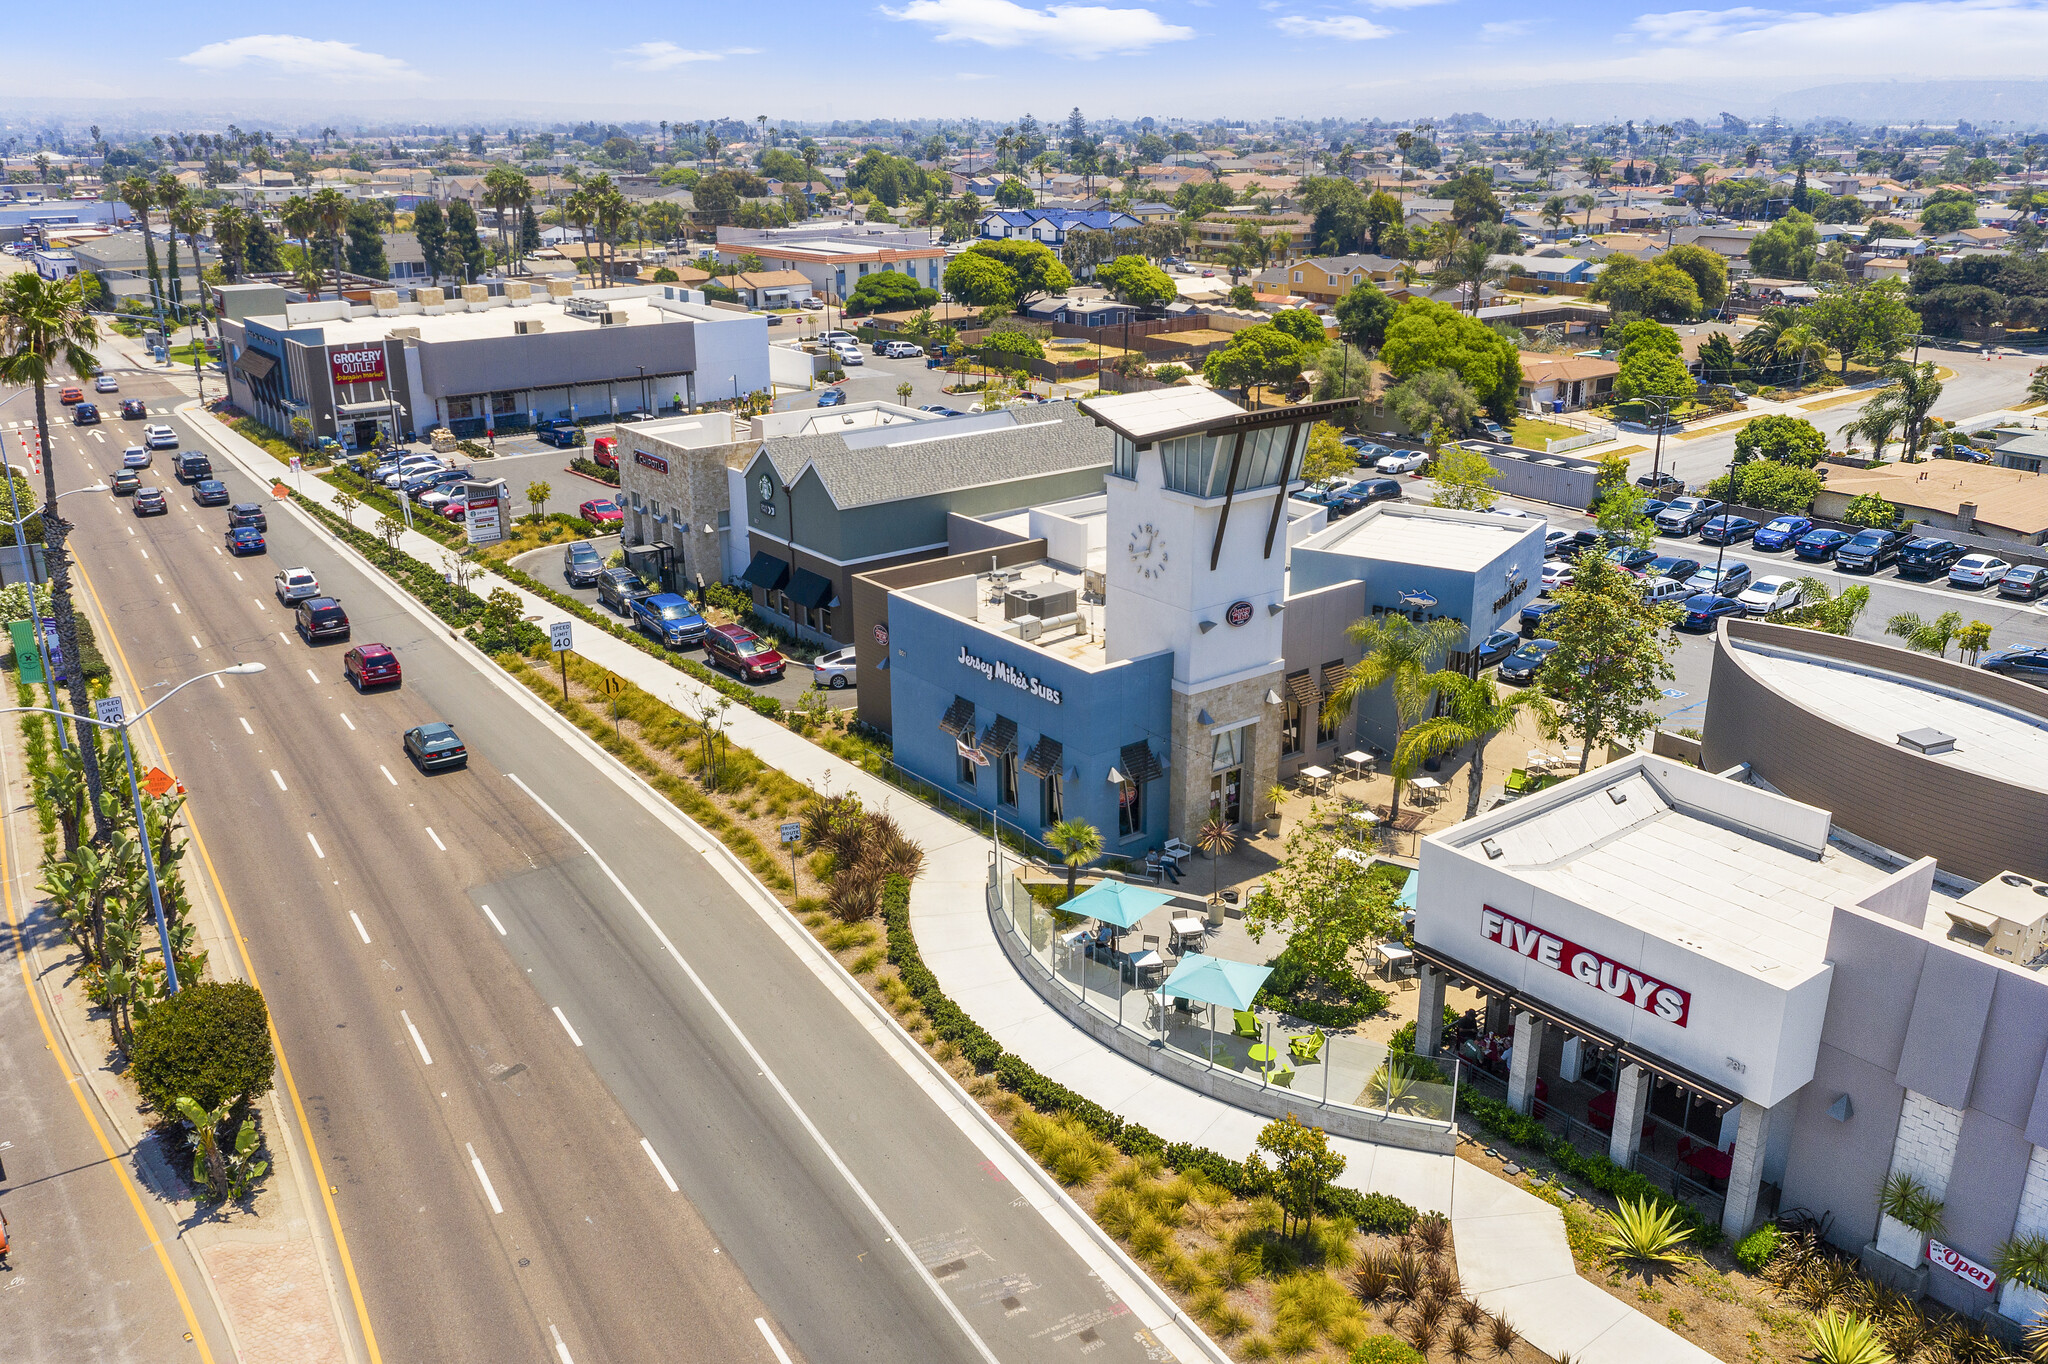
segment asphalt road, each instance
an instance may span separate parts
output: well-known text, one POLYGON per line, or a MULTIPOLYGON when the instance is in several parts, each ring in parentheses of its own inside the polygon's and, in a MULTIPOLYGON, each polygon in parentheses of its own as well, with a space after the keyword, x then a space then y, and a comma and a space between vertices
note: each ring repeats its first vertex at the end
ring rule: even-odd
MULTIPOLYGON (((1097 1337, 1111 1359, 1152 1356, 1105 1285, 719 874, 590 760, 287 512, 271 517, 269 555, 233 560, 219 551, 224 516, 171 483, 171 514, 137 522, 124 498, 75 498, 76 544, 126 692, 141 705, 159 687, 238 660, 262 660, 268 672, 184 691, 155 714, 170 769, 193 790, 191 812, 269 999, 321 1152, 384 1358, 430 1360, 771 1358, 764 1328, 808 1359, 1064 1359, 1097 1337), (308 648, 269 593, 272 570, 306 562, 349 609, 357 640, 391 643, 406 664, 403 688, 359 697, 340 680, 341 645, 308 648), (399 731, 428 718, 454 722, 473 755, 468 771, 421 777, 400 757, 399 731)), ((107 445, 67 429, 56 440, 62 486, 102 472, 107 445)), ((238 500, 260 496, 257 486, 216 459, 238 500)))

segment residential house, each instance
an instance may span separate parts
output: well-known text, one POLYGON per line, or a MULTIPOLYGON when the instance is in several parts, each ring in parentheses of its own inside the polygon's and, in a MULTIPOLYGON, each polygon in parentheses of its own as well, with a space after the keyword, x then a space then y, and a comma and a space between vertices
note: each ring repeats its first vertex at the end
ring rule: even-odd
POLYGON ((1139 319, 1140 310, 1133 305, 1106 297, 1083 297, 1071 295, 1064 297, 1052 297, 1037 301, 1026 309, 1027 316, 1038 322, 1055 322, 1088 327, 1120 326, 1139 319))
POLYGON ((1989 226, 1979 226, 1944 235, 1934 239, 1937 244, 1955 247, 1976 247, 1996 250, 2005 247, 2011 240, 2013 234, 2001 228, 1989 226))
POLYGON ((1374 254, 1351 254, 1342 256, 1308 258, 1256 277, 1259 283, 1281 284, 1289 292, 1321 304, 1333 304, 1357 284, 1368 281, 1379 283, 1395 278, 1403 263, 1395 259, 1374 254))
POLYGON ((812 283, 808 275, 797 269, 738 273, 722 281, 737 293, 741 302, 752 308, 767 310, 797 306, 813 295, 812 283))
POLYGON ((885 224, 802 225, 790 228, 756 229, 720 227, 716 254, 722 263, 736 263, 742 255, 754 254, 768 271, 799 271, 809 279, 812 295, 835 301, 845 301, 864 275, 887 271, 906 273, 925 288, 940 289, 947 255, 945 248, 933 243, 926 229, 905 230, 885 224))
POLYGON ((1903 513, 1935 529, 2021 541, 2034 545, 2048 543, 2048 475, 2011 467, 1996 467, 1949 460, 1937 460, 1919 464, 1890 463, 1865 469, 1833 468, 1812 509, 1816 517, 1840 518, 1849 501, 1860 494, 1877 493, 1903 513))
POLYGON ((1222 213, 1205 216, 1195 222, 1196 250, 1217 254, 1236 241, 1241 228, 1246 222, 1254 223, 1272 255, 1283 259, 1291 255, 1295 242, 1307 242, 1314 220, 1306 215, 1278 213, 1263 214, 1252 211, 1227 210, 1222 213))
POLYGON ((1524 410, 1534 412, 1557 412, 1574 411, 1598 404, 1610 395, 1619 367, 1616 360, 1602 355, 1579 355, 1521 352, 1519 356, 1522 375, 1518 405, 1524 410))
POLYGON ((1998 467, 2039 475, 2048 464, 2048 435, 2033 434, 2006 440, 1998 446, 1992 462, 1998 467))
POLYGON ((979 235, 984 240, 1020 239, 1041 242, 1054 248, 1064 242, 1067 232, 1078 229, 1097 231, 1129 230, 1140 226, 1140 219, 1132 215, 1115 211, 1086 212, 1062 209, 1029 209, 1025 210, 997 210, 984 214, 980 220, 979 235))
POLYGON ((1862 261, 1860 276, 1863 280, 1896 279, 1903 281, 1910 279, 1911 261, 1904 257, 1886 257, 1870 256, 1862 261))
POLYGON ((1582 258, 1559 255, 1495 255, 1489 258, 1489 265, 1502 271, 1509 277, 1523 277, 1543 281, 1579 284, 1589 282, 1596 267, 1592 261, 1582 258))

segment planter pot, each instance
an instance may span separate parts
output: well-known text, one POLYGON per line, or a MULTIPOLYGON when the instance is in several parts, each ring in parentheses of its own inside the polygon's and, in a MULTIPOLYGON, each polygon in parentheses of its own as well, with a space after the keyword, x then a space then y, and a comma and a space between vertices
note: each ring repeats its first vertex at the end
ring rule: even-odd
POLYGON ((1877 1248, 1891 1260, 1908 1267, 1915 1266, 1925 1261, 1926 1239, 1924 1235, 1889 1216, 1881 1214, 1876 1244, 1877 1248))
POLYGON ((1997 1310, 1999 1315, 2024 1327, 2030 1324, 2037 1318, 2048 1314, 2048 1295, 2008 1278, 2001 1283, 1997 1310))
POLYGON ((1281 834, 1282 826, 1282 816, 1276 812, 1267 817, 1265 822, 1267 834, 1272 837, 1277 837, 1281 834))

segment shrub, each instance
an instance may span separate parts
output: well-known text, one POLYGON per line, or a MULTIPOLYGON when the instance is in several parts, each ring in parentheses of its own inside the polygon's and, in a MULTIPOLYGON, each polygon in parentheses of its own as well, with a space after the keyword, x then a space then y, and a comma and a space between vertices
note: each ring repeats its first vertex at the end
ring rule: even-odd
POLYGON ((1813 1357, 1821 1364, 1890 1364, 1894 1357, 1883 1345, 1872 1322, 1852 1313, 1837 1313, 1831 1310, 1823 1316, 1810 1319, 1805 1326, 1813 1357))
POLYGON ((1603 1247, 1618 1258, 1654 1264, 1675 1265, 1694 1259, 1686 1250, 1691 1235, 1671 1205, 1658 1206, 1647 1200, 1622 1199, 1616 1211, 1606 1214, 1607 1225, 1598 1237, 1603 1247))
POLYGON ((193 984, 154 1005, 139 1021, 131 1054, 131 1073, 141 1093, 162 1119, 176 1116, 178 1098, 190 1098, 209 1111, 269 1092, 275 1063, 265 1002, 257 988, 237 980, 193 984))
POLYGON ((1375 1335, 1368 1338, 1350 1354, 1350 1364, 1427 1364, 1426 1358, 1405 1342, 1391 1335, 1375 1335))
POLYGON ((1746 1271, 1753 1274, 1760 1272, 1778 1248, 1783 1232, 1773 1223, 1765 1223, 1752 1231, 1735 1245, 1733 1255, 1738 1264, 1746 1271))

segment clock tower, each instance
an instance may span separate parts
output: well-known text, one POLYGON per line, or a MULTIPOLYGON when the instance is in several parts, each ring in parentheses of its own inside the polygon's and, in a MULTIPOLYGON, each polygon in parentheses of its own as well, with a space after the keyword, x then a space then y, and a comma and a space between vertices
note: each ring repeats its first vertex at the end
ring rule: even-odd
POLYGON ((1311 424, 1341 403, 1246 411, 1213 390, 1188 387, 1086 400, 1081 409, 1115 434, 1114 455, 1107 477, 1104 646, 1111 663, 1166 652, 1173 654, 1170 759, 1165 765, 1170 832, 1188 841, 1213 814, 1240 825, 1258 818, 1259 795, 1277 778, 1286 556, 1286 488, 1297 479, 1311 424))

